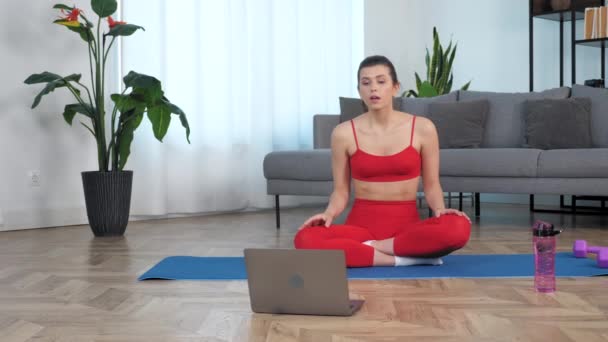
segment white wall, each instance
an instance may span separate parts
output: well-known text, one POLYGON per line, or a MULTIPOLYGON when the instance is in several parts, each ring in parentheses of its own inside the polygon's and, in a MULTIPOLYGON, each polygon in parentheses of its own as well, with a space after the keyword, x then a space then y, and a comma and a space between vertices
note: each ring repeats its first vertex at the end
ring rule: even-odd
MULTIPOLYGON (((0 23, 0 74, 2 78, 0 85, 0 196, 0 230, 87 223, 80 176, 80 171, 97 169, 94 140, 78 123, 73 127, 68 126, 61 117, 64 105, 73 101, 65 89, 60 89, 45 97, 39 107, 34 110, 29 109, 35 95, 43 86, 25 86, 22 81, 30 74, 47 70, 62 74, 81 73, 86 76, 88 68, 86 47, 77 35, 52 22, 59 14, 51 8, 55 1, 22 1, 12 0, 3 2, 3 13, 7 14, 0 23), (29 170, 41 171, 41 187, 30 187, 28 176, 29 170), (27 17, 16 15, 25 12, 27 17)), ((528 91, 528 47, 527 0, 365 0, 365 54, 385 54, 395 62, 404 90, 413 87, 413 71, 424 72, 424 47, 432 43, 432 26, 437 26, 444 43, 451 36, 460 44, 455 63, 455 86, 459 86, 472 79, 472 89, 503 91, 528 91)), ((536 20, 536 89, 543 89, 558 85, 558 44, 557 23, 536 20)), ((599 50, 579 47, 577 51, 579 80, 597 77, 599 50)), ((77 0, 69 3, 82 8, 92 16, 88 0, 77 0)), ((567 68, 566 85, 570 83, 570 72, 567 68)), ((569 65, 569 49, 566 49, 566 65, 569 65)), ((526 197, 502 196, 510 200, 526 197)), ((566 38, 569 39, 569 25, 566 23, 566 38)))
MULTIPOLYGON (((529 90, 528 0, 365 0, 365 55, 385 54, 395 65, 403 90, 415 89, 414 72, 418 72, 423 78, 426 72, 424 60, 426 46, 432 52, 432 29, 436 26, 443 45, 447 46, 451 37, 459 45, 454 63, 454 90, 472 80, 470 90, 510 92, 525 92, 529 90)), ((534 19, 535 91, 559 86, 559 23, 546 20, 534 19)), ((577 83, 582 84, 585 79, 600 78, 600 50, 596 48, 577 47, 577 83)), ((564 23, 565 54, 564 85, 571 85, 570 50, 570 23, 564 23)), ((482 195, 484 200, 527 203, 528 195, 482 195)), ((538 196, 537 203, 558 203, 559 196, 538 196)), ((582 34, 582 21, 578 21, 576 27, 578 40, 582 34)))
MULTIPOLYGON (((436 26, 443 44, 447 46, 450 38, 459 45, 454 65, 454 86, 460 86, 472 79, 471 90, 506 91, 528 91, 528 0, 366 0, 365 5, 365 55, 383 54, 391 58, 396 67, 404 89, 414 88, 414 72, 424 75, 426 69, 424 62, 425 46, 432 50, 432 27, 436 26)), ((559 26, 557 22, 535 19, 535 91, 559 86, 559 26)), ((577 84, 588 78, 599 78, 600 68, 599 60, 600 50, 596 48, 577 47, 577 84)), ((571 84, 570 59, 570 24, 565 22, 565 85, 571 84)), ((583 21, 577 21, 577 31, 580 39, 583 21)))
MULTIPOLYGON (((0 85, 0 184, 0 230, 74 224, 86 222, 80 172, 84 169, 93 169, 97 167, 94 140, 86 130, 77 123, 72 128, 62 119, 63 105, 74 102, 66 89, 59 89, 44 97, 40 105, 34 110, 29 109, 34 98, 44 85, 26 85, 22 82, 31 74, 46 71, 62 74, 82 73, 87 85, 90 81, 85 76, 89 67, 86 45, 78 35, 52 22, 58 18, 58 11, 51 8, 56 1, 5 1, 2 6, 4 15, 0 25, 0 74, 2 78, 0 85), (40 170, 41 187, 30 187, 28 174, 29 170, 40 170)), ((90 1, 77 0, 69 3, 85 9, 85 13, 94 14, 89 6, 90 1)))

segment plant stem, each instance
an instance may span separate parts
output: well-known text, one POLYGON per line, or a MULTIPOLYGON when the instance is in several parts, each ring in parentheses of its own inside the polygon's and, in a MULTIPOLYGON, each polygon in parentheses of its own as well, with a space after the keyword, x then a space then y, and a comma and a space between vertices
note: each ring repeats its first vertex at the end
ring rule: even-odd
POLYGON ((84 101, 76 91, 76 90, 69 82, 65 81, 66 85, 66 86, 74 96, 80 104, 84 106, 85 104, 85 102, 84 101))
MULTIPOLYGON (((93 106, 93 102, 90 91, 89 90, 85 85, 79 82, 75 82, 78 84, 83 88, 86 90, 88 96, 89 102, 91 105, 92 106, 93 106)), ((93 114, 95 113, 90 113, 93 114)))
POLYGON ((116 133, 113 137, 113 142, 112 140, 111 147, 113 152, 112 154, 113 170, 119 170, 119 155, 117 150, 120 145, 120 139, 119 134, 121 131, 120 127, 124 127, 129 121, 134 120, 136 119, 138 115, 133 114, 120 123, 116 131, 116 133))
MULTIPOLYGON (((91 85, 93 93, 93 97, 96 98, 96 91, 94 81, 93 64, 92 66, 93 60, 92 54, 93 50, 93 45, 90 41, 89 43, 89 47, 88 51, 89 55, 90 73, 91 77, 91 85)), ((94 38, 93 37, 93 42, 95 42, 94 38)), ((94 102, 92 101, 91 101, 92 103, 94 102)))
MULTIPOLYGON (((105 91, 105 72, 107 56, 114 42, 115 38, 114 36, 106 50, 105 47, 106 35, 103 35, 103 46, 102 50, 103 54, 102 61, 102 95, 105 91)), ((112 119, 110 131, 111 133, 111 145, 114 141, 115 125, 114 118, 116 110, 116 106, 115 105, 112 115, 112 119)), ((111 149, 109 146, 106 154, 112 160, 114 159, 111 154, 111 149)), ((115 169, 114 164, 111 169, 113 170, 115 169)))
POLYGON ((105 65, 107 57, 107 56, 114 42, 116 37, 113 37, 106 51, 105 51, 103 59, 104 67, 105 69, 105 65))
MULTIPOLYGON (((80 104, 84 106, 86 108, 84 101, 77 92, 76 92, 74 87, 68 82, 66 82, 66 86, 74 96, 80 104)), ((92 134, 96 139, 95 131, 94 133, 88 126, 87 126, 81 122, 81 124, 87 128, 92 134)), ((93 124, 95 124, 94 115, 96 113, 90 113, 90 118, 93 124)), ((89 97, 90 99, 90 94, 89 97)))
POLYGON ((106 153, 105 128, 105 110, 103 85, 102 80, 101 59, 100 55, 103 51, 101 44, 100 31, 101 18, 99 18, 97 25, 97 48, 95 52, 96 58, 96 73, 95 81, 97 92, 96 96, 97 118, 96 133, 97 139, 99 171, 106 172, 108 171, 108 159, 106 153))
POLYGON ((95 139, 96 137, 94 131, 88 126, 85 124, 81 122, 80 121, 81 125, 82 125, 92 134, 95 139))
MULTIPOLYGON (((111 121, 111 132, 112 132, 110 145, 107 153, 112 160, 112 170, 117 170, 118 166, 118 161, 116 149, 117 144, 116 141, 118 130, 115 123, 116 119, 116 114, 118 109, 115 103, 113 110, 111 121)), ((128 87, 122 91, 121 96, 124 95, 128 88, 128 87)))

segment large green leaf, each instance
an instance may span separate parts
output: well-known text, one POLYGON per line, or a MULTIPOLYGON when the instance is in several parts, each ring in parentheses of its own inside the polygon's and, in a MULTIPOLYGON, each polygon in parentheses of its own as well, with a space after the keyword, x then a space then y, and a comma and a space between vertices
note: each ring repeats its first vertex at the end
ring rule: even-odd
POLYGON ((131 71, 122 79, 127 87, 139 88, 143 88, 147 89, 159 87, 160 89, 160 81, 154 77, 132 71, 131 71))
POLYGON ((106 34, 109 36, 114 36, 112 37, 121 36, 129 36, 133 34, 136 30, 141 29, 145 31, 143 27, 131 24, 117 24, 117 25, 110 29, 110 31, 106 34))
POLYGON ((111 16, 117 9, 117 1, 115 0, 92 0, 91 2, 91 6, 94 12, 99 16, 103 18, 106 17, 111 16))
MULTIPOLYGON (((24 82, 27 84, 31 84, 47 82, 47 85, 43 89, 35 98, 33 103, 31 107, 32 109, 38 106, 43 96, 48 94, 58 88, 67 86, 69 81, 79 81, 81 76, 80 74, 73 74, 68 76, 64 78, 57 78, 58 75, 46 72, 40 74, 34 74, 27 78, 24 82)), ((73 90, 79 95, 81 93, 77 88, 73 90)))
POLYGON ((40 102, 42 97, 52 92, 57 88, 63 87, 67 84, 63 79, 59 79, 51 82, 48 82, 46 86, 43 89, 35 98, 33 103, 31 107, 32 109, 36 107, 37 107, 40 102))
POLYGON ((59 75, 49 72, 45 71, 45 72, 38 74, 33 74, 28 77, 24 82, 25 84, 29 84, 46 83, 61 79, 63 78, 59 75))
POLYGON ((79 82, 81 77, 81 74, 72 74, 62 78, 66 81, 72 81, 79 82))
POLYGON ((143 74, 140 74, 132 71, 123 78, 124 83, 128 87, 133 87, 133 94, 138 94, 142 96, 148 107, 156 106, 154 105, 161 100, 163 96, 162 86, 160 81, 154 77, 143 74))
POLYGON ((66 4, 57 4, 52 7, 55 9, 72 10, 73 7, 65 5, 66 4))
POLYGON ((81 25, 82 26, 74 27, 70 26, 66 26, 68 29, 74 32, 78 33, 83 40, 88 43, 92 42, 94 40, 94 36, 92 31, 89 27, 81 25))
POLYGON ((75 109, 70 106, 72 106, 74 105, 66 105, 64 109, 64 111, 63 116, 65 121, 70 125, 72 125, 73 119, 77 113, 76 113, 75 109))
POLYGON ((130 111, 126 116, 129 116, 124 118, 121 114, 121 121, 122 123, 118 131, 119 133, 117 137, 117 148, 119 160, 118 166, 118 170, 123 170, 126 163, 130 154, 130 147, 134 137, 134 132, 141 122, 143 118, 143 112, 130 111))
POLYGON ((438 96, 438 93, 436 89, 427 81, 426 81, 422 83, 420 88, 419 91, 418 97, 433 97, 438 96))
POLYGON ((75 104, 70 104, 66 105, 63 114, 64 118, 68 124, 72 125, 73 120, 74 116, 78 113, 82 114, 88 117, 92 117, 94 112, 93 107, 88 104, 83 104, 77 103, 75 104))
POLYGON ((157 105, 148 108, 147 110, 149 119, 152 124, 154 135, 161 143, 166 133, 170 124, 171 116, 171 108, 162 102, 157 105))
POLYGON ((129 95, 113 94, 112 93, 111 98, 115 104, 116 107, 119 112, 124 113, 128 111, 132 110, 137 107, 140 102, 135 98, 129 95))
POLYGON ((177 106, 173 104, 165 97, 163 97, 163 102, 170 108, 171 112, 178 115, 181 123, 182 125, 186 130, 186 137, 189 144, 190 142, 190 138, 189 140, 190 132, 190 128, 185 113, 177 106))
POLYGON ((28 84, 46 83, 59 80, 74 81, 78 82, 81 78, 81 74, 72 74, 68 76, 64 77, 56 74, 45 71, 45 72, 38 74, 33 74, 28 77, 23 83, 28 84))

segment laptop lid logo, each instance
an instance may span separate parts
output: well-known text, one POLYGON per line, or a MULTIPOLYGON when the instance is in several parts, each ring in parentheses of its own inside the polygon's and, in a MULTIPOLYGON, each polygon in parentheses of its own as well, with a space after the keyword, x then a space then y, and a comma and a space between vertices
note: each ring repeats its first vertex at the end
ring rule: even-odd
POLYGON ((295 288, 303 288, 304 284, 304 280, 303 279, 300 275, 296 274, 290 277, 288 282, 289 282, 290 287, 295 288))

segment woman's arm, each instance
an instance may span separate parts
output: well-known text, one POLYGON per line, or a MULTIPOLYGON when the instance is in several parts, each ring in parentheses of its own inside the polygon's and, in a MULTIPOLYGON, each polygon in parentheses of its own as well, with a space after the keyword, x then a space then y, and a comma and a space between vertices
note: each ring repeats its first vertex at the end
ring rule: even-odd
POLYGON ((329 216, 331 220, 341 214, 346 207, 349 199, 350 189, 350 169, 348 152, 349 136, 348 121, 337 126, 332 132, 331 141, 332 163, 332 170, 334 189, 330 197, 329 203, 324 213, 329 216))
POLYGON ((438 137, 436 129, 433 123, 429 120, 425 118, 420 118, 421 124, 421 143, 422 173, 424 192, 427 203, 434 213, 434 216, 438 217, 445 214, 454 214, 465 217, 470 222, 470 218, 464 213, 455 209, 445 208, 443 192, 439 178, 439 155, 440 157, 438 137))
POLYGON ((336 126, 332 132, 331 139, 332 169, 334 189, 330 197, 329 203, 325 212, 314 215, 305 221, 298 229, 314 226, 321 226, 330 227, 333 219, 342 213, 348 202, 350 190, 350 166, 348 160, 348 149, 349 139, 347 127, 348 123, 343 123, 336 126))
POLYGON ((436 213, 445 209, 445 205, 443 193, 439 178, 439 143, 436 129, 433 123, 429 119, 418 117, 419 125, 418 124, 421 140, 422 177, 425 196, 428 206, 436 213))

